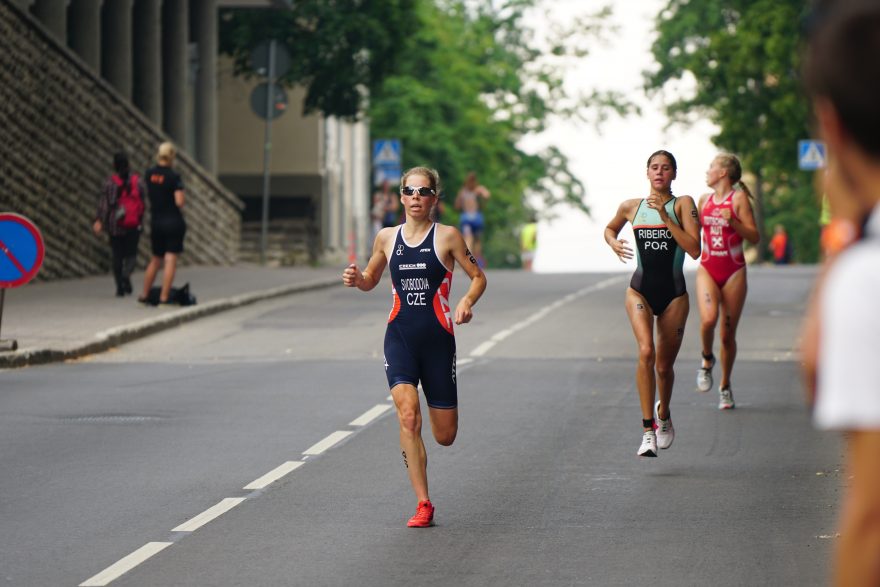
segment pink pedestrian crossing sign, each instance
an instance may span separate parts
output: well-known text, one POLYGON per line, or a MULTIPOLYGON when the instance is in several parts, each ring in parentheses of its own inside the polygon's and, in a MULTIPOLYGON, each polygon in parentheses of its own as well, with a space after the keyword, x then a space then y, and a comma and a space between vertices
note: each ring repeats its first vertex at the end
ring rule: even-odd
POLYGON ((35 225, 27 218, 18 214, 10 213, 0 213, 0 288, 14 288, 26 284, 36 276, 43 262, 45 249, 42 235, 35 225))

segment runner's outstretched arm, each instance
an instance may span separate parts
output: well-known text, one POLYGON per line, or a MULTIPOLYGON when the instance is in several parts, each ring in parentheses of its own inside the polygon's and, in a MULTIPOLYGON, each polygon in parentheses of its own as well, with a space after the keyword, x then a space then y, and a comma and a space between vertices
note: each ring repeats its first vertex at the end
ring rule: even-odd
POLYGON ((478 264, 476 259, 468 249, 459 230, 453 227, 447 227, 446 231, 448 247, 453 257, 468 275, 471 280, 469 288, 456 307, 454 319, 456 324, 469 323, 473 315, 472 308, 477 302, 485 291, 487 284, 486 276, 478 264))
POLYGON ((344 285, 348 287, 356 287, 362 291, 370 291, 378 284, 384 271, 387 261, 385 250, 387 241, 396 229, 391 227, 384 228, 378 233, 374 242, 372 254, 364 271, 360 271, 355 263, 349 265, 344 271, 342 277, 344 285))

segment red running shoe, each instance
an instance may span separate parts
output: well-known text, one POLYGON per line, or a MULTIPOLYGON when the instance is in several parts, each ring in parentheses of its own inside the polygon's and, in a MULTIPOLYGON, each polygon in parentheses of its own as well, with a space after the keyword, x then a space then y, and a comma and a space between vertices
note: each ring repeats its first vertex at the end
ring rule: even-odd
POLYGON ((418 502, 416 514, 408 521, 407 526, 420 528, 425 527, 429 527, 433 525, 434 505, 428 500, 418 502))

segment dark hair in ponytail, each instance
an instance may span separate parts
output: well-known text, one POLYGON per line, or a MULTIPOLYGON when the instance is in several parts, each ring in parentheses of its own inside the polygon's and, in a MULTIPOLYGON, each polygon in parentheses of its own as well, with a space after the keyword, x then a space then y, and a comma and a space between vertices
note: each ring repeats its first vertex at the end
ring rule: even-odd
POLYGON ((125 180, 128 178, 130 171, 130 166, 128 156, 125 152, 120 151, 114 154, 113 161, 113 165, 114 169, 121 179, 125 180))
MULTIPOLYGON (((673 171, 674 176, 677 175, 677 163, 675 157, 669 152, 665 150, 658 150, 650 155, 647 161, 646 167, 649 168, 653 159, 658 156, 662 156, 666 157, 669 161, 673 171)), ((672 189, 670 187, 669 194, 673 195, 672 189)))
POLYGON ((669 152, 665 150, 658 150, 650 155, 647 162, 646 167, 650 167, 652 159, 658 156, 665 156, 669 160, 672 167, 673 171, 677 173, 677 163, 675 157, 669 152))

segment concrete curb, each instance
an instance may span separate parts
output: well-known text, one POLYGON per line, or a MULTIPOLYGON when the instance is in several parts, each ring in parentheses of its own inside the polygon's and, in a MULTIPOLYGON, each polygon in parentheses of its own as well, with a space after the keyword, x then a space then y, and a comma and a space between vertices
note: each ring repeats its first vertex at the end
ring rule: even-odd
POLYGON ((95 336, 96 340, 82 343, 70 349, 27 348, 12 352, 0 352, 0 369, 22 367, 63 361, 103 352, 126 343, 197 319, 262 301, 297 293, 341 285, 341 279, 336 277, 331 279, 317 280, 304 283, 277 287, 243 294, 183 308, 151 318, 99 332, 95 336))

